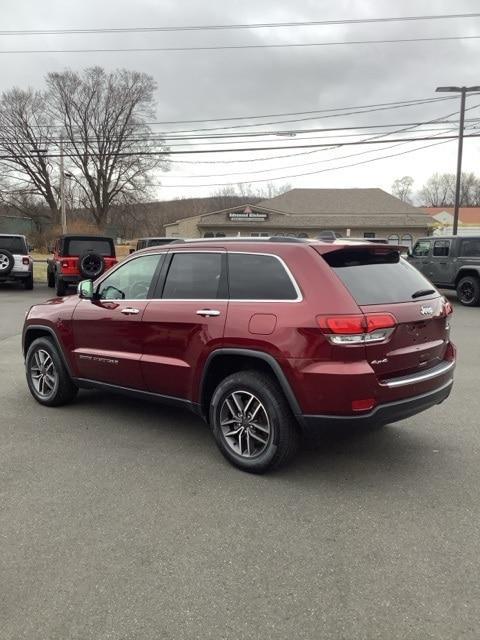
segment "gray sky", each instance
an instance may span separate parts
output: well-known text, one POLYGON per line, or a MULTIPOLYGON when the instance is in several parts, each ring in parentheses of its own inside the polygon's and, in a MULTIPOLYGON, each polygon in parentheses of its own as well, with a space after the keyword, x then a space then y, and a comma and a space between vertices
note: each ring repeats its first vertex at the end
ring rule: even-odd
MULTIPOLYGON (((151 73, 158 85, 157 121, 220 118, 306 111, 433 97, 436 85, 480 84, 479 58, 480 40, 451 41, 300 48, 173 52, 155 52, 0 54, 0 87, 2 91, 15 85, 41 87, 44 74, 69 67, 76 70, 96 63, 108 69, 123 67, 151 73)), ((239 0, 94 0, 71 1, 1 0, 2 29, 24 29, 170 26, 315 20, 473 12, 480 10, 479 0, 403 0, 400 4, 385 0, 288 0, 239 0)), ((266 179, 278 185, 285 181, 296 187, 381 187, 389 190, 394 178, 409 174, 414 178, 417 189, 432 172, 455 171, 456 142, 366 164, 329 171, 323 170, 411 149, 430 143, 422 142, 387 149, 388 144, 368 147, 359 146, 255 162, 256 158, 288 155, 289 151, 174 157, 193 164, 172 162, 170 173, 157 176, 163 185, 156 193, 159 199, 208 195, 218 187, 198 186, 204 184, 233 183, 266 179), (368 150, 368 154, 347 158, 342 157, 368 150), (287 176, 315 171, 313 175, 294 177, 287 176), (229 161, 249 158, 250 162, 234 163, 229 161)), ((312 42, 469 35, 480 35, 480 18, 394 23, 272 29, 129 34, 0 36, 0 49, 50 49, 185 46, 312 42)), ((252 130, 397 124, 431 120, 458 111, 458 100, 447 102, 287 124, 256 127, 252 130)), ((480 138, 465 141, 464 170, 478 171, 480 138)), ((305 137, 332 136, 318 133, 276 138, 269 145, 296 145, 305 137)), ((187 125, 168 125, 169 130, 219 126, 226 123, 207 122, 187 125)), ((471 96, 467 106, 480 105, 480 96, 471 96)), ((363 137, 378 135, 380 131, 357 132, 363 137)), ((480 117, 480 109, 473 109, 466 117, 480 117)), ((154 129, 167 130, 166 125, 154 129)))

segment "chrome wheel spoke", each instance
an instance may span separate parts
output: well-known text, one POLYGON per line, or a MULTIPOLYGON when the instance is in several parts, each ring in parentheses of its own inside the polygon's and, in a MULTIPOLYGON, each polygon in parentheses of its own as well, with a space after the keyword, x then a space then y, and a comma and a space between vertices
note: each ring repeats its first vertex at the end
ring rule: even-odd
POLYGON ((243 427, 238 427, 240 428, 236 429, 224 434, 226 436, 224 437, 229 437, 234 436, 240 433, 243 429, 243 427))
POLYGON ((246 433, 246 437, 247 455, 249 456, 251 455, 250 438, 250 433, 247 429, 246 433))
POLYGON ((238 397, 239 394, 235 392, 231 394, 231 396, 239 413, 243 413, 244 411, 243 405, 240 401, 238 397))
POLYGON ((256 434, 252 431, 250 431, 250 437, 264 445, 267 443, 268 439, 263 439, 256 434))
POLYGON ((271 433, 270 432, 270 430, 268 427, 252 421, 251 424, 251 426, 255 429, 267 434, 271 433))
POLYGON ((226 426, 232 424, 234 424, 238 422, 238 419, 234 418, 226 420, 225 420, 221 422, 221 426, 226 426))

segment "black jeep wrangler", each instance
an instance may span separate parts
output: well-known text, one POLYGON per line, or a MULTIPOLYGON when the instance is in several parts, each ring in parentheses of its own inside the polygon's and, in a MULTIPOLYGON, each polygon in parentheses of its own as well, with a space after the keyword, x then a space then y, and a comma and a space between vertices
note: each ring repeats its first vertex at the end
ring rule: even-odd
POLYGON ((422 238, 417 241, 408 257, 408 261, 419 270, 435 285, 440 288, 456 290, 459 302, 467 306, 480 306, 480 236, 453 236, 451 237, 432 237, 422 238))

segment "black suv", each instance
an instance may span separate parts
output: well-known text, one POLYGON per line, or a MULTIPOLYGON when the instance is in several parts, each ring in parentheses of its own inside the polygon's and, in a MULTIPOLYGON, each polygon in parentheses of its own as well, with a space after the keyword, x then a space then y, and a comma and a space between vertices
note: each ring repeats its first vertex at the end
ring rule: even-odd
POLYGON ((84 279, 95 279, 117 263, 114 243, 112 238, 108 237, 89 235, 67 234, 58 238, 53 245, 53 257, 47 261, 47 282, 49 287, 55 287, 58 296, 64 296, 68 286, 77 284, 84 279))
POLYGON ((416 243, 408 257, 409 262, 419 270, 435 285, 442 288, 456 290, 459 302, 467 306, 480 306, 480 236, 452 236, 450 237, 429 237, 419 239, 416 243))
POLYGON ((130 253, 150 247, 163 245, 171 243, 179 239, 172 237, 147 237, 143 238, 138 238, 135 249, 133 248, 130 249, 130 253))

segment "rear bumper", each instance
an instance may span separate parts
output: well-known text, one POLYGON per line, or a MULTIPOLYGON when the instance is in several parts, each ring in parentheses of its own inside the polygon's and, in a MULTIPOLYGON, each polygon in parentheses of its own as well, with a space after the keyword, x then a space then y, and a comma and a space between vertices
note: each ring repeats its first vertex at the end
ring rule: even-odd
POLYGON ((84 279, 81 275, 64 275, 60 273, 59 277, 65 284, 72 285, 77 284, 84 279))
POLYGON ((345 416, 331 415, 305 415, 301 416, 300 420, 305 431, 313 435, 318 428, 326 426, 338 425, 343 426, 355 424, 386 424, 402 420, 417 414, 443 402, 450 394, 453 384, 453 378, 451 378, 439 388, 426 393, 408 398, 396 401, 378 405, 372 411, 358 415, 345 416))
POLYGON ((0 282, 5 282, 26 279, 32 275, 32 269, 22 271, 12 271, 4 276, 0 276, 0 282))

